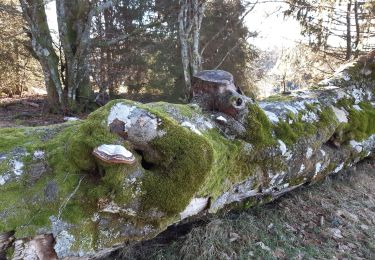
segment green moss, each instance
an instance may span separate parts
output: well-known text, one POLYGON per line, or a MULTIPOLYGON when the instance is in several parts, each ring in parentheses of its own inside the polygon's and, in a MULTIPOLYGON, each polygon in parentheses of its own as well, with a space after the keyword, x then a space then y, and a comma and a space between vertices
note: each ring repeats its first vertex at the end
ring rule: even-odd
POLYGON ((178 127, 175 122, 167 118, 162 118, 163 123, 162 128, 168 133, 162 137, 157 138, 151 142, 152 148, 159 153, 159 160, 155 162, 152 171, 146 171, 142 189, 145 193, 142 199, 142 205, 147 209, 154 208, 158 208, 171 215, 181 212, 186 206, 199 188, 204 182, 207 175, 211 170, 213 158, 213 151, 211 145, 202 137, 195 134, 189 130, 184 128, 178 127))
POLYGON ((273 95, 266 98, 261 101, 270 102, 285 102, 292 101, 296 98, 294 96, 288 95, 276 94, 278 95, 273 95))
MULTIPOLYGON (((315 106, 309 106, 307 111, 303 111, 294 116, 295 115, 287 115, 286 121, 281 121, 274 126, 274 129, 276 137, 281 140, 285 143, 290 146, 296 143, 300 138, 305 137, 316 135, 318 131, 328 131, 332 128, 336 128, 336 121, 332 109, 328 107, 323 109, 319 112, 317 111, 315 106), (310 123, 302 121, 303 114, 309 111, 309 110, 313 112, 318 114, 319 120, 316 122, 310 123), (292 123, 287 123, 292 120, 292 123)), ((328 135, 331 133, 327 133, 328 135)))
POLYGON ((245 122, 246 126, 246 132, 242 139, 250 143, 257 148, 262 147, 266 147, 276 143, 272 135, 272 124, 269 120, 267 116, 261 108, 256 104, 249 104, 248 107, 249 112, 245 122))
POLYGON ((375 110, 371 104, 366 102, 362 102, 358 104, 361 110, 357 110, 348 104, 344 107, 349 113, 348 119, 348 123, 342 124, 338 127, 334 135, 336 139, 342 144, 346 143, 351 140, 361 141, 367 138, 375 133, 375 110))

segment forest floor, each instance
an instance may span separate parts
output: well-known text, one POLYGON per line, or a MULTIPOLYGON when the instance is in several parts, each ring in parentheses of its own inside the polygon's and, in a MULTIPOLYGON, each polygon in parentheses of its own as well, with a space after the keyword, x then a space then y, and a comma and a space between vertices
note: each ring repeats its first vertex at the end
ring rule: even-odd
POLYGON ((269 204, 255 208, 234 212, 234 211, 207 217, 203 220, 194 223, 187 229, 186 225, 173 227, 153 240, 129 246, 112 255, 112 259, 375 259, 375 159, 368 159, 349 170, 327 178, 323 183, 307 187, 303 187, 269 204))
MULTIPOLYGON (((127 246, 113 253, 110 259, 375 259, 375 159, 369 159, 346 171, 327 178, 324 182, 318 185, 303 187, 267 205, 246 210, 228 212, 205 216, 199 220, 171 227, 154 239, 144 242, 127 246)), ((43 97, 27 97, 25 98, 0 99, 0 127, 37 126, 64 122, 64 116, 48 113, 43 97)), ((78 117, 84 118, 85 114, 78 117)))

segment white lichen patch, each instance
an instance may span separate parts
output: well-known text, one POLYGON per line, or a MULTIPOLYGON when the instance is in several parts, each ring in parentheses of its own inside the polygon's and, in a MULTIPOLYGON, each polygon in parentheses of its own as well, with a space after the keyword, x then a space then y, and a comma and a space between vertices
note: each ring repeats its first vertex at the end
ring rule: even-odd
POLYGON ((108 118, 108 125, 109 125, 114 121, 117 119, 118 120, 126 123, 126 122, 130 121, 130 117, 131 113, 137 108, 135 106, 131 106, 121 103, 117 103, 116 105, 112 106, 108 118))
POLYGON ((187 128, 194 132, 195 134, 202 135, 202 133, 198 130, 196 126, 191 123, 187 121, 183 122, 182 121, 181 126, 182 126, 187 128))
POLYGON ((324 158, 326 154, 326 152, 324 150, 320 149, 320 153, 321 153, 324 158))
POLYGON ((292 151, 287 151, 283 156, 285 157, 288 162, 291 158, 292 160, 293 155, 292 151))
POLYGON ((315 177, 322 169, 322 164, 323 163, 319 162, 315 165, 315 177))
POLYGON ((318 115, 311 111, 307 111, 309 112, 304 113, 302 116, 301 120, 304 122, 313 123, 313 122, 317 122, 319 119, 318 115))
POLYGON ((45 158, 45 152, 40 150, 35 150, 37 151, 34 151, 33 155, 33 159, 36 160, 40 160, 45 158))
POLYGON ((273 123, 278 123, 279 121, 279 119, 275 113, 265 110, 264 111, 269 120, 273 123))
POLYGON ((354 140, 351 140, 349 144, 357 151, 355 152, 361 153, 363 151, 363 147, 362 144, 354 140))
POLYGON ((313 153, 313 151, 311 147, 308 147, 306 153, 306 158, 309 159, 310 159, 313 153))
POLYGON ((300 112, 299 111, 296 107, 289 105, 287 105, 283 106, 295 115, 296 115, 300 112))
POLYGON ((336 107, 335 106, 331 106, 332 109, 339 123, 348 123, 348 116, 347 118, 348 112, 344 109, 339 109, 336 107))
POLYGON ((197 214, 207 208, 209 202, 209 198, 193 198, 184 211, 180 213, 180 218, 183 219, 197 214))
POLYGON ((340 165, 335 168, 334 173, 337 173, 343 169, 344 165, 344 163, 341 163, 340 165))
POLYGON ((303 173, 303 172, 305 169, 305 165, 303 164, 301 164, 300 169, 298 173, 299 174, 303 173))
POLYGON ((354 87, 352 91, 351 96, 354 97, 355 101, 355 104, 358 104, 365 99, 366 94, 363 90, 363 89, 355 87, 354 87))
POLYGON ((23 162, 16 159, 10 161, 11 168, 13 172, 16 176, 21 176, 23 174, 23 170, 24 164, 23 162))
POLYGON ((54 248, 56 252, 59 257, 64 257, 66 250, 70 249, 70 248, 73 244, 75 241, 75 237, 67 232, 69 231, 63 230, 55 237, 56 243, 54 247, 54 248))
POLYGON ((4 174, 0 176, 0 185, 4 185, 10 178, 11 177, 7 174, 4 174))
POLYGON ((282 155, 285 155, 287 151, 287 148, 285 144, 282 140, 278 140, 279 145, 279 149, 280 149, 282 155))

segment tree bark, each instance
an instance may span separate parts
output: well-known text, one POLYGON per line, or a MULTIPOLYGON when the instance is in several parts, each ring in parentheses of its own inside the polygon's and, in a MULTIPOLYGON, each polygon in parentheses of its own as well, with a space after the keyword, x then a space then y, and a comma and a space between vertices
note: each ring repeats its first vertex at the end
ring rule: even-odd
POLYGON ((359 5, 358 7, 358 2, 359 1, 355 0, 354 7, 355 18, 356 32, 356 39, 354 45, 355 52, 354 55, 355 58, 358 58, 359 53, 359 49, 360 37, 360 28, 358 12, 359 5))
POLYGON ((351 58, 352 54, 352 44, 351 27, 351 16, 352 0, 349 0, 348 5, 347 3, 346 21, 347 30, 346 37, 346 60, 348 60, 351 58))
POLYGON ((49 105, 56 109, 64 108, 63 91, 59 75, 59 59, 53 47, 53 43, 48 26, 43 0, 20 0, 20 1, 24 16, 29 25, 32 39, 32 44, 33 50, 38 58, 43 70, 45 83, 48 96, 49 105))
POLYGON ((191 78, 202 69, 202 63, 200 51, 199 49, 201 25, 204 13, 205 6, 205 2, 200 0, 181 0, 180 3, 180 11, 178 16, 179 30, 180 45, 181 51, 181 55, 183 70, 184 75, 186 99, 190 99, 191 85, 191 78))

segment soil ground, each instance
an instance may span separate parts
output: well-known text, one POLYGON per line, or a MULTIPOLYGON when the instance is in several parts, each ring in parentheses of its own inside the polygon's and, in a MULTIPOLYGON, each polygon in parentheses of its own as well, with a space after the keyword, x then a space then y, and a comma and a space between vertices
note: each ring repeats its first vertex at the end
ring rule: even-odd
MULTIPOLYGON (((111 255, 110 259, 375 259, 375 159, 368 159, 355 167, 339 174, 329 177, 321 184, 308 187, 304 187, 285 196, 272 203, 256 208, 234 212, 221 213, 213 216, 205 216, 197 221, 172 227, 152 240, 124 247, 111 255)), ((64 116, 49 113, 46 109, 46 103, 43 97, 27 97, 25 98, 0 99, 0 127, 35 126, 64 122, 64 116)))
MULTIPOLYGON (((0 98, 0 127, 7 127, 30 126, 38 126, 61 123, 64 122, 64 118, 66 115, 50 113, 48 109, 46 99, 45 101, 45 96, 26 96, 24 97, 0 98)), ((86 116, 83 114, 78 116, 79 118, 83 118, 86 116)))

